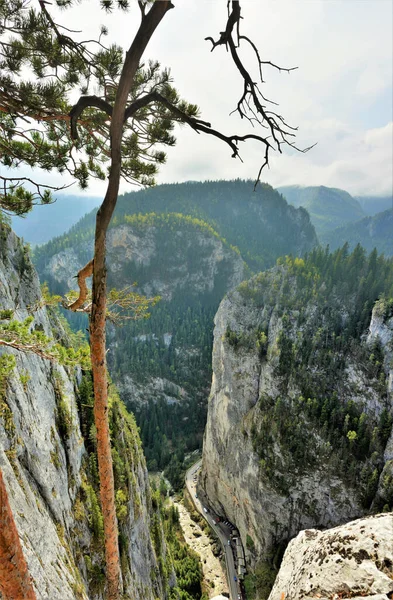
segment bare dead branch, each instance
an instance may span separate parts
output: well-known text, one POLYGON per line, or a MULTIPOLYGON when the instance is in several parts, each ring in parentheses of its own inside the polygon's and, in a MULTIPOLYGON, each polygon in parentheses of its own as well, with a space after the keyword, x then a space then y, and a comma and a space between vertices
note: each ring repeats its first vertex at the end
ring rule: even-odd
POLYGON ((43 358, 53 361, 58 361, 58 358, 56 356, 49 354, 42 350, 42 348, 37 344, 23 344, 19 343, 15 340, 7 341, 3 339, 0 339, 0 346, 3 346, 15 349, 19 351, 26 352, 26 351, 31 352, 43 358))
MULTIPOLYGON (((291 139, 295 136, 294 132, 297 128, 287 124, 282 116, 266 109, 266 103, 276 105, 278 104, 263 95, 257 83, 252 78, 239 55, 238 49, 242 41, 246 42, 253 50, 258 64, 260 83, 264 83, 262 67, 267 65, 279 71, 284 71, 288 73, 298 68, 296 67, 284 68, 272 62, 263 60, 256 46, 249 37, 240 34, 241 9, 239 0, 229 0, 227 4, 228 8, 228 16, 225 30, 221 31, 217 40, 210 36, 205 39, 211 42, 212 46, 211 51, 215 50, 218 46, 224 45, 231 55, 234 63, 243 80, 243 90, 236 107, 233 112, 237 112, 242 119, 247 119, 253 127, 256 123, 269 130, 269 136, 265 137, 256 136, 265 144, 264 160, 258 174, 257 181, 259 181, 263 168, 269 165, 269 150, 274 149, 282 153, 282 145, 287 145, 301 152, 306 152, 313 146, 303 149, 298 148, 291 139), (268 138, 272 139, 269 143, 268 138)), ((236 136, 230 136, 231 141, 237 143, 236 136)))
MULTIPOLYGON (((149 103, 154 102, 160 103, 168 109, 171 113, 173 118, 179 122, 182 122, 187 124, 198 133, 202 132, 206 134, 211 135, 223 141, 231 147, 232 151, 232 157, 241 159, 239 154, 238 143, 251 139, 258 141, 264 144, 268 149, 272 147, 267 138, 253 134, 247 134, 242 136, 236 135, 227 136, 219 131, 212 128, 210 123, 188 116, 177 107, 169 102, 166 98, 157 92, 153 92, 138 100, 138 108, 149 103)), ((126 110, 132 109, 133 105, 132 105, 126 110)), ((128 113, 130 116, 131 110, 128 113)))

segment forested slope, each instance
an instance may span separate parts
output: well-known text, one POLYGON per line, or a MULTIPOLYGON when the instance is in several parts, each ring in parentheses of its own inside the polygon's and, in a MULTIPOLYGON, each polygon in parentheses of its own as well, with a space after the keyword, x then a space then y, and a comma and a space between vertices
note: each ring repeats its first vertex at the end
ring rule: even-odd
POLYGON ((323 186, 313 186, 307 187, 295 186, 279 187, 278 190, 286 199, 291 204, 297 207, 303 206, 310 215, 311 220, 317 232, 318 237, 344 224, 358 220, 366 215, 360 203, 347 192, 340 189, 323 186))
POLYGON ((368 251, 372 251, 375 247, 379 253, 383 253, 387 256, 393 256, 393 210, 389 209, 384 211, 338 228, 319 237, 322 244, 329 244, 331 250, 335 250, 347 241, 352 249, 359 243, 368 251))
MULTIPOLYGON (((149 468, 154 469, 168 467, 171 479, 180 485, 181 477, 179 466, 183 461, 185 452, 201 447, 206 411, 206 404, 211 374, 212 323, 219 301, 228 290, 236 286, 245 276, 246 267, 236 248, 232 247, 207 224, 196 218, 177 214, 118 215, 111 226, 108 236, 109 286, 121 289, 137 282, 139 291, 149 296, 159 294, 162 300, 152 309, 150 320, 123 321, 120 327, 109 326, 108 331, 108 362, 111 373, 129 407, 137 414, 149 468)), ((88 230, 76 243, 62 245, 63 249, 47 259, 44 248, 37 249, 36 261, 41 270, 41 278, 47 281, 52 291, 62 293, 75 285, 74 274, 88 261, 92 251, 92 231, 88 230)), ((86 315, 73 315, 74 327, 87 329, 86 315)))
MULTIPOLYGON (((152 213, 179 213, 200 219, 211 225, 220 236, 226 239, 228 243, 238 247, 243 258, 254 271, 273 265, 277 257, 286 254, 301 255, 317 244, 316 234, 306 211, 289 206, 279 193, 267 184, 261 184, 254 190, 253 181, 222 181, 190 182, 175 184, 165 184, 120 196, 115 211, 115 218, 122 219, 126 215, 152 213)), ((42 251, 47 258, 68 246, 86 238, 95 221, 95 210, 80 220, 68 233, 45 245, 42 251)))

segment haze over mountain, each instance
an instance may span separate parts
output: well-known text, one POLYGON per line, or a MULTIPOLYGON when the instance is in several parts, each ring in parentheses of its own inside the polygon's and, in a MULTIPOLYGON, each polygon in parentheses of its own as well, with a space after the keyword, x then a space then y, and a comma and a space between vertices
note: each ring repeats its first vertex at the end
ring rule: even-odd
POLYGON ((360 204, 362 208, 366 215, 371 216, 375 215, 380 212, 393 208, 393 194, 389 196, 355 196, 355 198, 360 204))
POLYGON ((363 210, 359 202, 344 190, 322 186, 305 187, 295 186, 278 187, 277 190, 286 198, 289 203, 297 207, 302 206, 309 212, 311 220, 316 230, 318 235, 323 234, 347 223, 361 219, 366 214, 363 210))
MULTIPOLYGON (((319 186, 313 187, 287 186, 277 189, 295 207, 302 206, 308 211, 322 243, 327 243, 332 239, 333 249, 346 242, 346 234, 351 245, 362 242, 364 237, 359 226, 346 232, 344 225, 357 221, 366 216, 373 216, 392 207, 392 197, 360 196, 353 198, 343 190, 319 186), (341 228, 331 236, 326 234, 333 228, 341 228)), ((100 204, 103 198, 72 195, 58 195, 55 203, 45 206, 36 206, 25 218, 13 217, 12 224, 16 233, 32 245, 43 244, 66 232, 84 216, 100 204)), ((137 205, 140 212, 161 211, 161 197, 167 199, 172 188, 177 199, 171 199, 172 210, 183 212, 187 201, 179 196, 187 195, 192 189, 193 202, 197 200, 199 191, 204 188, 197 189, 195 195, 192 186, 203 186, 200 182, 189 182, 182 184, 168 184, 151 189, 132 192, 121 197, 128 204, 130 213, 135 212, 137 205)), ((215 215, 207 213, 203 208, 196 204, 187 212, 198 215, 214 224, 215 215)), ((383 239, 383 230, 377 227, 372 237, 374 245, 381 251, 387 252, 386 247, 390 244, 378 239, 380 230, 383 239)), ((253 182, 247 182, 248 189, 239 192, 239 200, 249 193, 252 198, 253 182)), ((365 247, 371 250, 369 241, 365 239, 365 247)))
POLYGON ((82 217, 96 207, 102 202, 102 198, 89 196, 75 195, 57 195, 55 203, 45 205, 36 205, 26 217, 20 217, 16 216, 12 217, 12 227, 16 234, 32 245, 43 244, 57 236, 61 235, 71 227, 82 217))
POLYGON ((347 224, 332 231, 320 235, 320 240, 322 244, 329 244, 332 251, 343 245, 347 241, 351 250, 359 243, 370 253, 375 247, 379 253, 383 253, 386 256, 393 256, 393 211, 391 208, 372 216, 368 216, 356 222, 347 224))

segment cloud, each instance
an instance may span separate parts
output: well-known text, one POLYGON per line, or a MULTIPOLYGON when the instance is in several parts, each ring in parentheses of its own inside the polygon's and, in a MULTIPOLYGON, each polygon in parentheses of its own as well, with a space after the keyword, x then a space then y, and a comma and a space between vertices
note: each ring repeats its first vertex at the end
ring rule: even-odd
MULTIPOLYGON (((306 155, 287 150, 271 159, 271 168, 263 173, 263 178, 274 185, 291 183, 332 185, 357 194, 392 192, 392 170, 391 123, 393 118, 391 98, 392 78, 392 25, 390 0, 312 0, 242 0, 243 20, 241 30, 257 43, 263 58, 284 66, 299 66, 291 74, 264 67, 263 94, 279 103, 278 110, 291 125, 299 126, 297 143, 301 148, 318 141, 317 146, 306 155)), ((180 95, 200 106, 203 117, 225 133, 244 132, 247 125, 234 115, 229 116, 242 92, 242 81, 223 46, 210 53, 211 44, 203 40, 208 35, 218 36, 226 21, 226 1, 201 0, 197 2, 179 2, 165 17, 151 41, 146 56, 159 59, 164 67, 169 65, 180 95)), ((159 177, 160 182, 180 181, 187 179, 254 178, 261 163, 263 150, 256 144, 241 148, 243 162, 232 160, 230 149, 222 143, 207 136, 197 135, 186 128, 176 129, 179 144, 168 152, 168 160, 159 177)), ((127 48, 138 26, 140 16, 136 1, 131 3, 131 14, 115 12, 106 15, 100 11, 98 0, 84 0, 75 10, 79 17, 67 17, 72 28, 77 21, 87 27, 86 36, 94 37, 102 21, 109 27, 109 39, 127 48)), ((106 186, 101 182, 92 182, 88 193, 101 195, 106 186)), ((256 60, 248 51, 244 55, 254 66, 253 74, 257 76, 256 60)), ((62 180, 58 175, 44 174, 45 180, 52 182, 62 180)), ((64 18, 68 13, 64 10, 59 17, 64 18)), ((121 190, 129 189, 126 184, 122 184, 121 190)))
MULTIPOLYGON (((362 133, 355 131, 350 131, 341 139, 336 139, 336 143, 332 147, 329 161, 325 151, 322 156, 324 160, 318 163, 313 156, 314 150, 304 155, 280 157, 279 164, 274 164, 277 169, 270 178, 270 182, 274 185, 323 185, 342 188, 354 195, 364 195, 368 194, 383 195, 393 194, 393 179, 392 174, 393 154, 392 150, 393 124, 390 123, 381 128, 368 130, 362 133)), ((339 129, 332 128, 328 138, 330 143, 339 129)))

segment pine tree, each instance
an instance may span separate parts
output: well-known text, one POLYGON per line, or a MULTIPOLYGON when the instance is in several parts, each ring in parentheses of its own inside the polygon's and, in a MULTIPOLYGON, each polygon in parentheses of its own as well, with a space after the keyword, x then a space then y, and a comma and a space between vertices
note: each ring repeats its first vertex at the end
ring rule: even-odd
MULTIPOLYGON (((239 157, 239 143, 252 139, 263 145, 262 164, 256 180, 269 161, 270 150, 281 152, 284 145, 294 146, 294 131, 281 116, 266 106, 267 102, 239 54, 239 45, 247 45, 255 55, 263 83, 262 71, 267 64, 279 70, 291 71, 261 60, 255 45, 248 37, 240 34, 241 10, 239 0, 231 0, 226 23, 217 40, 207 38, 213 49, 225 47, 244 81, 237 108, 240 117, 266 128, 267 134, 225 135, 200 118, 197 106, 181 99, 171 83, 169 72, 161 69, 158 61, 141 66, 141 60, 146 48, 165 15, 173 6, 170 0, 152 1, 138 0, 142 22, 126 53, 116 45, 105 47, 101 41, 76 41, 69 30, 57 23, 44 0, 40 0, 38 11, 22 0, 0 0, 0 20, 2 24, 0 43, 0 162, 7 167, 16 167, 22 164, 71 174, 85 188, 91 176, 105 180, 108 166, 107 191, 97 216, 93 259, 78 273, 80 296, 69 308, 74 311, 85 310, 88 294, 85 279, 93 276, 90 316, 91 357, 94 387, 94 413, 97 436, 98 461, 106 556, 107 599, 117 600, 122 592, 112 461, 108 420, 105 322, 107 310, 105 250, 107 230, 116 205, 120 179, 151 186, 158 168, 166 161, 161 146, 171 146, 176 142, 172 133, 175 123, 185 123, 197 132, 216 137, 229 146, 233 157, 239 157), (72 92, 83 90, 77 104, 71 105, 72 92), (33 73, 29 81, 22 76, 27 67, 33 73)), ((0 209, 21 214, 27 212, 35 202, 50 202, 50 189, 30 180, 34 193, 24 187, 25 181, 18 178, 1 176, 3 191, 0 196, 0 209)), ((116 6, 125 11, 128 7, 128 0, 102 0, 101 6, 110 11, 116 6)), ((56 0, 57 7, 68 8, 72 6, 72 0, 56 0)))

